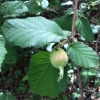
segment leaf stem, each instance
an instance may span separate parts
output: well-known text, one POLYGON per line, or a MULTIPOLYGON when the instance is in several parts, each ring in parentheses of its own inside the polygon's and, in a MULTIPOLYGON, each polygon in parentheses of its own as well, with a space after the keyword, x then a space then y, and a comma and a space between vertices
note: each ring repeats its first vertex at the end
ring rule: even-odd
POLYGON ((70 39, 72 42, 74 40, 74 36, 75 28, 76 17, 77 11, 78 0, 75 0, 74 11, 73 19, 72 26, 72 31, 70 39))
POLYGON ((57 81, 59 82, 63 77, 64 75, 64 68, 61 66, 59 70, 60 70, 60 73, 58 74, 60 74, 57 81))

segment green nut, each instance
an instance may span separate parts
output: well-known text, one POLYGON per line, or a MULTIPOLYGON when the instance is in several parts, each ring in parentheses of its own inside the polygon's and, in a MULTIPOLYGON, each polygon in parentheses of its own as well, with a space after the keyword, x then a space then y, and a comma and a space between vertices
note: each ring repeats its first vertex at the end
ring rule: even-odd
POLYGON ((59 48, 58 49, 51 52, 50 57, 51 64, 56 68, 60 70, 60 74, 59 72, 60 75, 58 79, 59 82, 63 77, 64 73, 64 68, 67 64, 68 62, 68 58, 67 54, 63 49, 59 48))

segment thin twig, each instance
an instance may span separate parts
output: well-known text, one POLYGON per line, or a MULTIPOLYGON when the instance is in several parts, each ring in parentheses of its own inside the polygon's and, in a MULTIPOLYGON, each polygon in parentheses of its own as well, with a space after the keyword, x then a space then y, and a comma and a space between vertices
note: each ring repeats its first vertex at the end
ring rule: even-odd
MULTIPOLYGON (((74 40, 74 36, 75 28, 76 17, 77 11, 78 0, 75 0, 74 11, 73 19, 72 26, 72 31, 70 39, 72 42, 74 40)), ((81 96, 80 100, 84 100, 83 93, 82 83, 81 79, 80 70, 78 66, 77 71, 77 76, 79 81, 79 85, 81 96)))
POLYGON ((99 34, 95 44, 95 50, 98 54, 98 42, 100 35, 100 34, 99 34))
POLYGON ((74 40, 74 36, 75 28, 76 16, 77 10, 78 0, 75 0, 74 11, 73 19, 72 26, 72 31, 70 39, 72 42, 74 40))
POLYGON ((82 83, 81 78, 80 71, 80 67, 77 67, 77 75, 79 83, 78 81, 79 84, 80 92, 81 95, 80 100, 84 100, 83 93, 82 83))

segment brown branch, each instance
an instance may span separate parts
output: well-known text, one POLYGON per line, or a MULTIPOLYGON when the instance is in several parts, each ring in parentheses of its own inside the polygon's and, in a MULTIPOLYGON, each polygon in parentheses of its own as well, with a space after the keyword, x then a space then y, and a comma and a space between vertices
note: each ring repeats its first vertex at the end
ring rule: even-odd
POLYGON ((95 44, 95 50, 98 54, 98 44, 99 40, 98 42, 100 35, 100 34, 99 34, 95 44))
POLYGON ((78 0, 75 0, 74 11, 73 19, 72 26, 72 31, 70 39, 72 42, 74 40, 74 36, 75 28, 76 17, 77 11, 78 0))
POLYGON ((80 71, 80 67, 77 67, 77 75, 79 83, 78 81, 79 84, 80 92, 81 95, 80 100, 84 100, 83 93, 82 83, 81 78, 80 71))
MULTIPOLYGON (((73 19, 72 26, 72 31, 70 39, 73 43, 74 38, 75 26, 76 18, 77 14, 77 10, 78 0, 75 0, 74 11, 73 19)), ((81 95, 80 100, 84 100, 83 93, 82 82, 80 72, 80 68, 78 66, 77 71, 77 75, 79 83, 80 93, 81 95)))

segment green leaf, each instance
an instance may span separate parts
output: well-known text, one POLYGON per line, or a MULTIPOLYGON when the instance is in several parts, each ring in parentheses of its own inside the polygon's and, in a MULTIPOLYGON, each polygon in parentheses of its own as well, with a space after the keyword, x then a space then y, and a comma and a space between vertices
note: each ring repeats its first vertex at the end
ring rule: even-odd
POLYGON ((2 29, 4 33, 4 35, 6 39, 7 40, 11 43, 17 46, 19 46, 23 48, 33 46, 37 47, 37 48, 45 46, 48 42, 57 42, 64 38, 66 38, 67 34, 67 33, 66 31, 66 35, 65 37, 65 32, 63 33, 62 29, 54 22, 47 19, 43 17, 28 17, 30 18, 22 19, 12 19, 5 21, 2 27, 2 29))
POLYGON ((0 100, 17 100, 15 98, 11 93, 7 92, 5 94, 4 92, 1 96, 0 94, 0 100))
POLYGON ((61 97, 64 99, 61 100, 68 100, 67 96, 65 94, 61 97))
POLYGON ((5 47, 6 45, 7 53, 3 62, 5 64, 16 64, 17 56, 16 48, 11 46, 7 44, 6 43, 5 47))
POLYGON ((29 11, 28 13, 31 14, 36 14, 36 15, 40 14, 43 10, 44 9, 40 6, 38 6, 38 4, 36 2, 32 1, 28 1, 24 2, 26 5, 29 11))
POLYGON ((88 82, 89 80, 88 71, 86 70, 82 70, 81 74, 82 76, 82 81, 84 84, 88 82))
POLYGON ((66 75, 64 75, 63 79, 59 82, 57 82, 59 70, 55 68, 50 64, 50 60, 49 57, 50 53, 48 52, 40 51, 40 52, 32 56, 32 57, 29 69, 28 78, 29 84, 32 91, 32 92, 41 96, 48 96, 53 98, 57 97, 60 92, 64 92, 66 89, 66 75))
POLYGON ((88 68, 91 67, 98 67, 99 65, 99 60, 98 56, 95 51, 92 51, 94 50, 83 43, 79 42, 73 42, 73 44, 72 42, 68 48, 67 52, 70 57, 71 60, 76 63, 76 65, 88 68))
POLYGON ((93 76, 97 75, 97 71, 94 69, 89 69, 88 71, 88 75, 91 76, 93 76))
POLYGON ((56 23, 64 30, 66 30, 71 31, 72 25, 72 23, 73 15, 67 15, 67 14, 57 19, 56 23), (65 25, 65 23, 66 23, 66 24, 65 25))
POLYGON ((96 79, 98 80, 95 80, 95 87, 97 88, 100 84, 100 79, 96 79))
POLYGON ((72 8, 70 8, 64 12, 66 13, 64 14, 69 15, 73 15, 74 13, 74 9, 72 8))
POLYGON ((81 95, 79 93, 75 92, 73 92, 71 96, 73 99, 78 98, 80 98, 81 95))
POLYGON ((98 78, 100 78, 100 70, 98 70, 97 75, 98 78))
POLYGON ((28 8, 27 7, 23 2, 19 1, 10 1, 2 3, 1 7, 1 11, 4 15, 4 17, 14 17, 19 16, 25 14, 25 12, 28 12, 28 8))
POLYGON ((79 32, 88 42, 92 43, 94 39, 94 35, 91 27, 87 20, 84 18, 78 18, 76 22, 76 27, 79 32))
POLYGON ((22 80, 23 81, 27 81, 28 79, 28 75, 25 75, 22 80))
POLYGON ((0 36, 0 73, 1 71, 1 64, 2 64, 5 57, 5 55, 7 52, 5 46, 5 40, 3 36, 1 34, 0 36))
POLYGON ((78 10, 77 13, 80 18, 82 18, 87 19, 84 14, 81 10, 78 10))
POLYGON ((59 5, 60 4, 60 0, 51 0, 49 1, 50 3, 51 8, 52 6, 59 5))

